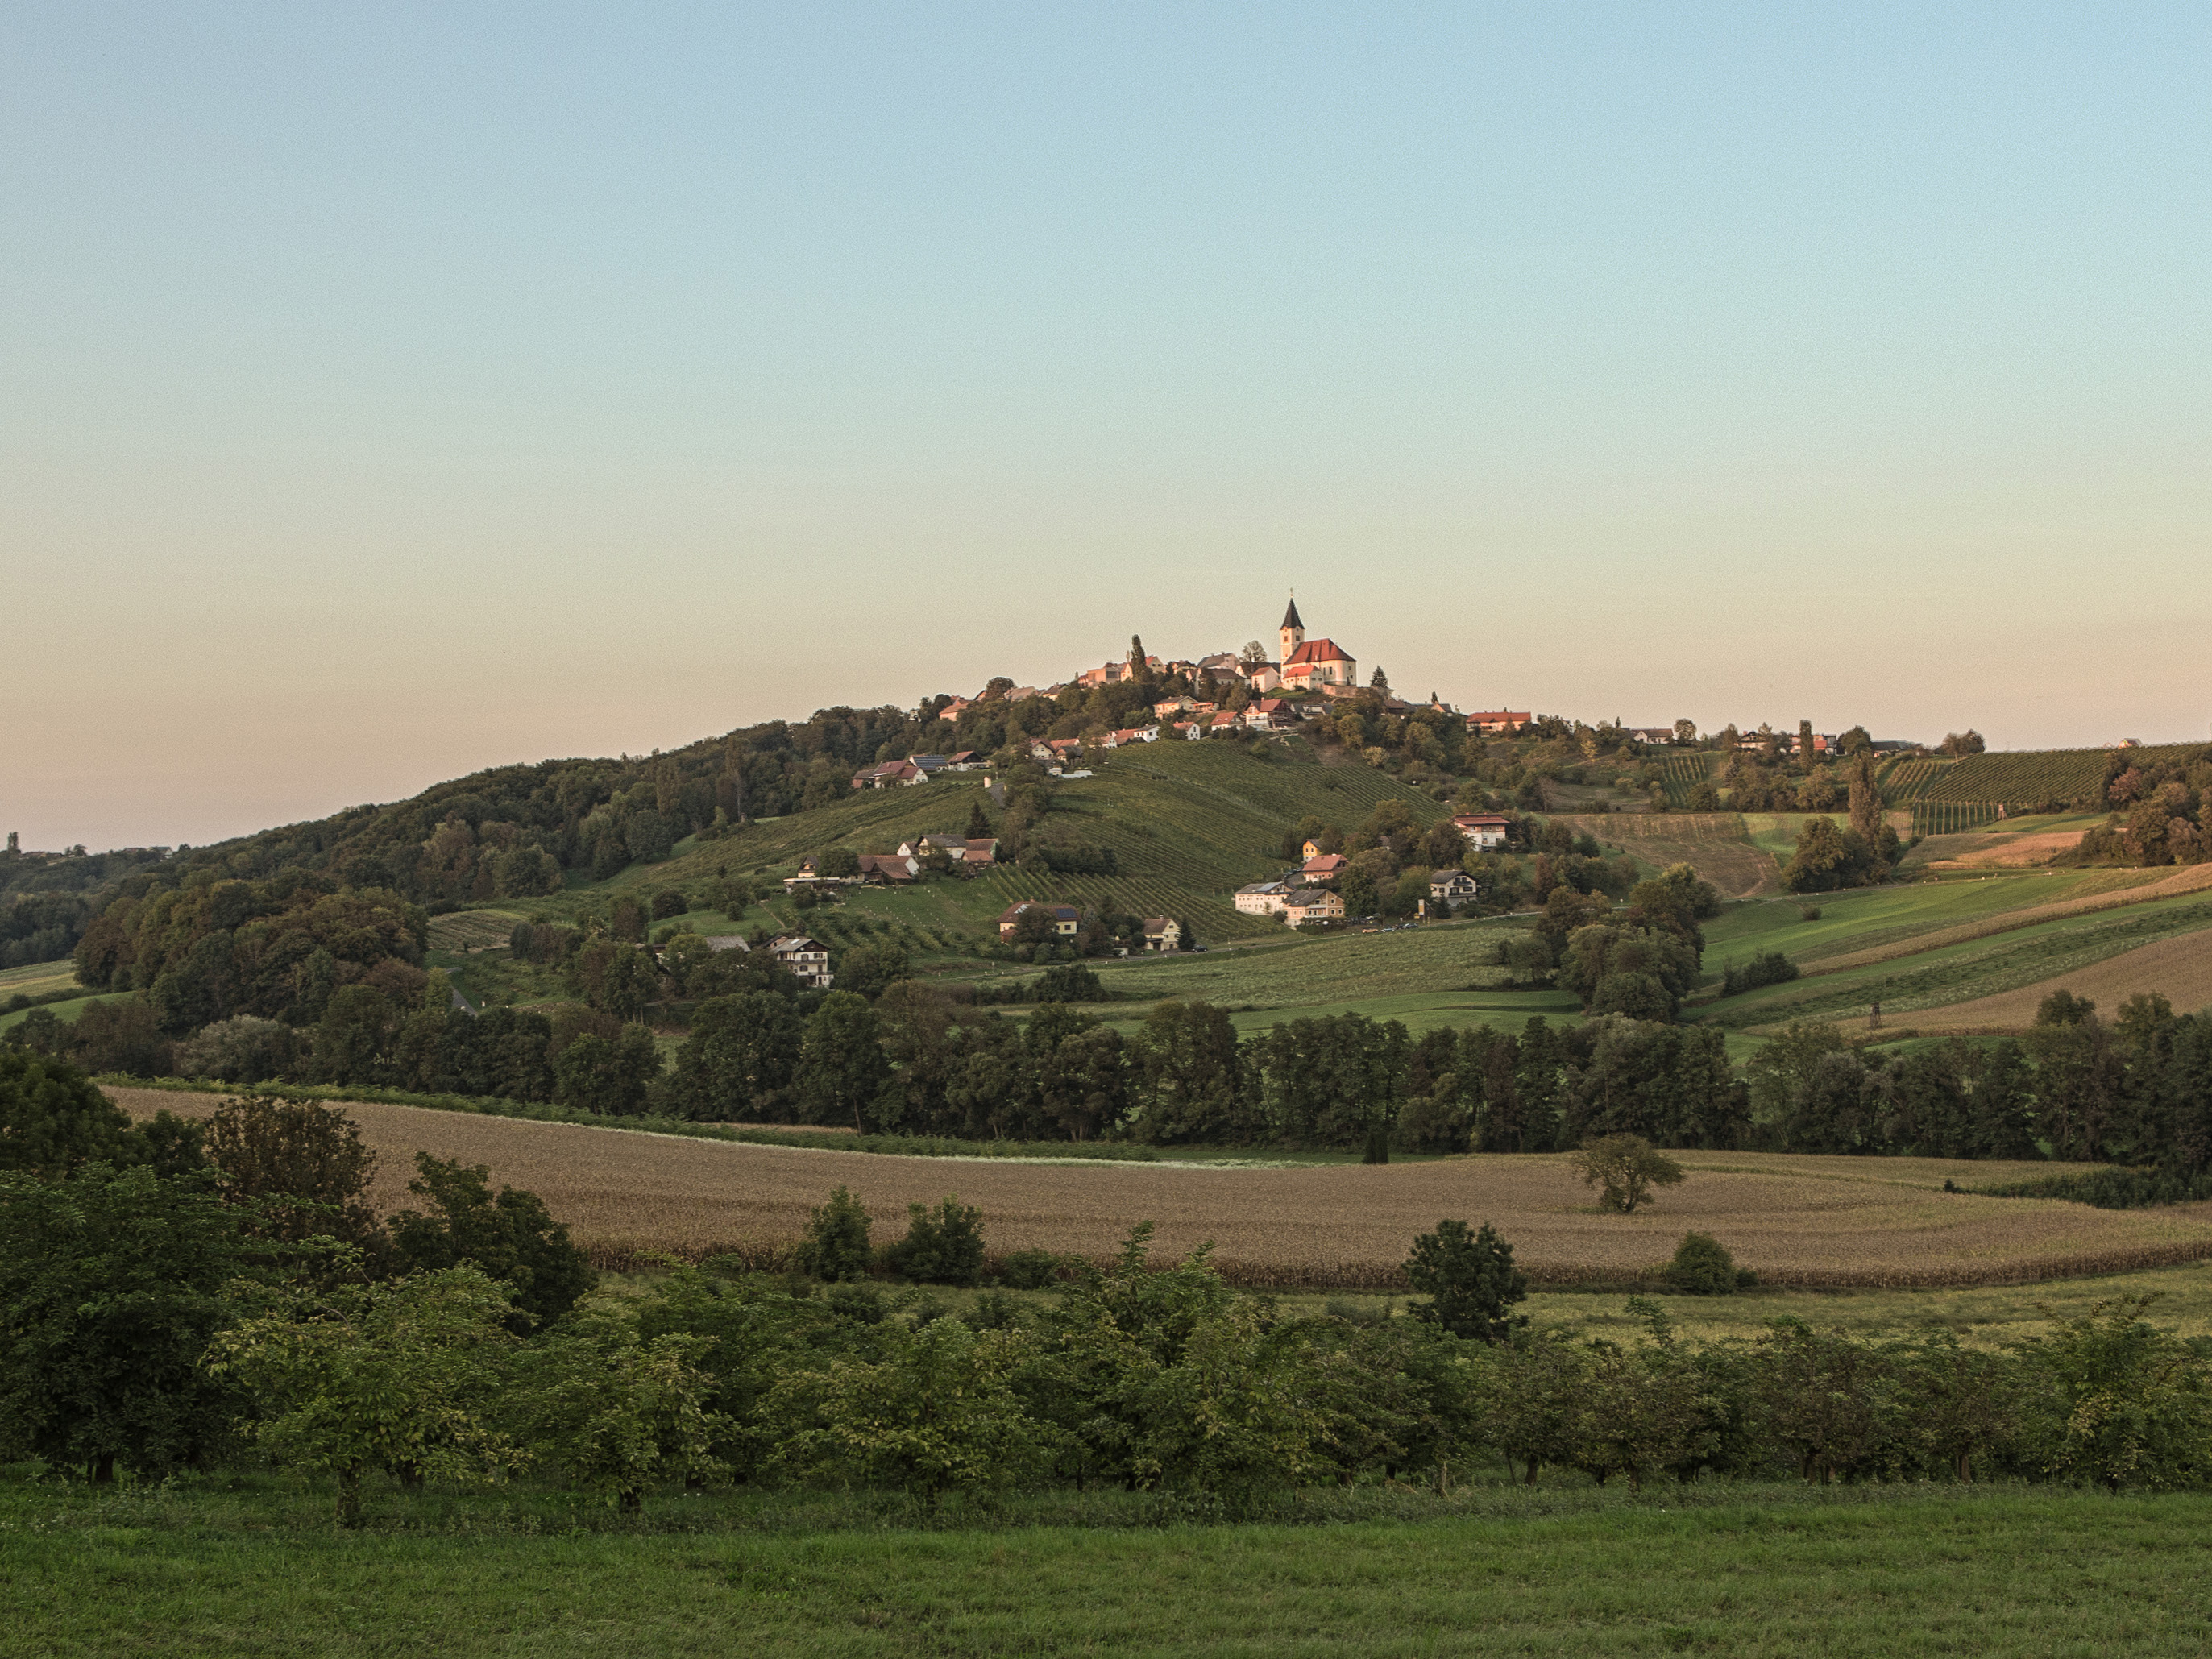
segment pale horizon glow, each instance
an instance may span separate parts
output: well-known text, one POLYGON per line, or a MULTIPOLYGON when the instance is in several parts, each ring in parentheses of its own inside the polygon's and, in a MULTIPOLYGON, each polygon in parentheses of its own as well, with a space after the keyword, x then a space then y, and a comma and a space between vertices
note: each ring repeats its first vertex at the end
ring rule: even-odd
POLYGON ((1144 641, 1164 657, 1272 642, 1285 598, 1405 696, 1647 724, 1850 726, 1926 741, 1971 726, 2006 748, 2212 738, 2198 666, 2212 614, 2210 16, 2191 7, 1410 6, 302 8, 222 3, 18 9, 0 22, 0 228, 10 297, 0 312, 0 825, 34 848, 209 842, 514 762, 665 749, 765 720, 1064 678, 1144 641))

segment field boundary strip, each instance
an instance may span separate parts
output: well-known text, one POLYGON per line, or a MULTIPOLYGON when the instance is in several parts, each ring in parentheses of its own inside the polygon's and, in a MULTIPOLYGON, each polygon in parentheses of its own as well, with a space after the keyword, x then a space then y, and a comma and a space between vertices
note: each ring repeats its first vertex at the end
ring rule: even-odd
POLYGON ((1802 967, 1802 977, 1811 978, 1878 964, 2047 922, 2201 891, 2212 887, 2212 865, 2188 866, 2167 878, 2139 886, 2036 906, 1922 934, 1888 945, 1817 960, 1802 967))

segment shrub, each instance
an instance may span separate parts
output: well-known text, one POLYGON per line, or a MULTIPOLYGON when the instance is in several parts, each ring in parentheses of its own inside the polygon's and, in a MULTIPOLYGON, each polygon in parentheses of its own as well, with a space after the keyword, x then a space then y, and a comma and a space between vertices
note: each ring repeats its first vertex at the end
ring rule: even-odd
POLYGON ((909 1231, 890 1251, 890 1264, 904 1277, 923 1283, 973 1285, 981 1279, 984 1246, 981 1208, 960 1204, 956 1195, 947 1194, 933 1212, 920 1203, 909 1205, 909 1231))
POLYGON ((690 907, 685 894, 673 890, 665 890, 654 895, 651 902, 651 910, 653 920, 664 920, 685 914, 690 907))
POLYGON ((1808 922, 1820 921, 1822 913, 1820 907, 1814 905, 1808 905, 1801 908, 1801 920, 1808 922))
POLYGON ((1036 1000, 1040 1002, 1092 1002, 1106 1000, 1106 992, 1095 971, 1081 964, 1064 964, 1049 968, 1040 976, 1033 988, 1036 1000))
POLYGON ((1800 970, 1796 963, 1780 952, 1768 951, 1756 954, 1748 964, 1740 969, 1731 962, 1724 968, 1722 995, 1731 996, 1767 985, 1787 982, 1799 977, 1800 970))
POLYGON ((488 1167, 444 1161, 417 1152, 417 1177, 409 1183, 409 1192, 428 1200, 431 1212, 403 1211, 392 1217, 392 1235, 396 1254, 405 1272, 434 1271, 470 1263, 513 1286, 520 1327, 549 1324, 566 1314, 597 1279, 584 1256, 536 1194, 507 1186, 491 1192, 488 1167))
POLYGON ((1011 1289, 1033 1291, 1044 1289, 1054 1280, 1059 1272, 1059 1258, 1052 1252, 1039 1248, 1014 1252, 1001 1260, 999 1278, 1011 1289))
POLYGON ((842 1185, 833 1190, 826 1204, 812 1210, 805 1237, 794 1255, 800 1271, 832 1283, 866 1278, 871 1261, 870 1237, 871 1220, 866 1207, 842 1185))
POLYGON ((1741 1280, 1730 1253, 1712 1237, 1695 1231, 1686 1232, 1663 1275, 1676 1292, 1692 1295, 1720 1295, 1734 1293, 1741 1280))

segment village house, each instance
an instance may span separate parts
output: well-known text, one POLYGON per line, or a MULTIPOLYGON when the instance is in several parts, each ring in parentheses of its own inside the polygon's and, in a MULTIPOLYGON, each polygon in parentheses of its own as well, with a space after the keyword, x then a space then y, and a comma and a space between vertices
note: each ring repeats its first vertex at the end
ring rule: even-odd
POLYGON ((787 893, 804 888, 822 891, 860 884, 862 877, 831 877, 820 874, 816 860, 810 858, 801 862, 795 875, 782 878, 782 884, 787 893))
POLYGON ((1446 870, 1433 872, 1429 884, 1429 895, 1431 901, 1445 902, 1455 906, 1471 902, 1479 896, 1479 884, 1463 871, 1446 870))
POLYGON ((1279 914, 1291 888, 1287 883, 1279 880, 1249 884, 1237 890, 1232 898, 1234 908, 1242 913, 1258 915, 1271 915, 1279 914))
POLYGON ((869 884, 910 884, 918 878, 921 866, 918 860, 909 855, 884 855, 860 854, 859 860, 862 880, 869 884))
POLYGON ((1141 922, 1145 949, 1156 952, 1177 951, 1181 948, 1182 926, 1176 919, 1170 917, 1146 917, 1141 922))
POLYGON ((1159 735, 1158 727, 1118 729, 1111 732, 1106 746, 1112 749, 1135 743, 1150 743, 1157 740, 1159 735))
POLYGON ((1524 730, 1532 723, 1532 715, 1527 712, 1503 711, 1486 711, 1468 714, 1466 718, 1468 730, 1488 735, 1516 734, 1524 730))
POLYGON ((1636 741, 1650 745, 1667 744, 1673 742, 1674 733, 1671 726, 1629 728, 1628 735, 1636 741))
POLYGON ((1481 850, 1494 850, 1505 845, 1510 820, 1500 815, 1457 815, 1451 820, 1453 826, 1467 840, 1481 850))
POLYGON ((776 963, 792 971, 807 988, 823 991, 831 988, 833 979, 827 947, 807 935, 790 935, 774 939, 767 948, 776 963))
POLYGON ((1067 905, 1047 905, 1033 901, 1021 901, 1007 908, 998 918, 997 925, 1001 941, 1011 939, 1024 913, 1034 909, 1041 909, 1050 913, 1054 932, 1062 938, 1073 938, 1078 931, 1080 919, 1078 908, 1067 905))
POLYGON ((972 750, 963 750, 945 757, 945 765, 947 771, 965 772, 975 769, 985 763, 985 757, 978 751, 972 750))
POLYGON ((1320 884, 1334 881, 1341 875, 1349 864, 1349 860, 1342 854, 1314 854, 1304 861, 1299 873, 1309 883, 1320 884))
POLYGON ((852 778, 852 787, 855 789, 877 789, 927 783, 929 775, 910 759, 883 763, 864 769, 852 778))
POLYGON ((1295 718, 1289 703, 1279 697, 1263 697, 1249 708, 1244 714, 1243 721, 1248 729, 1261 732, 1287 730, 1294 723, 1295 718))
POLYGON ((1346 908, 1340 895, 1332 889, 1305 887, 1294 890, 1285 896, 1281 914, 1285 925, 1295 927, 1302 923, 1344 920, 1346 908))

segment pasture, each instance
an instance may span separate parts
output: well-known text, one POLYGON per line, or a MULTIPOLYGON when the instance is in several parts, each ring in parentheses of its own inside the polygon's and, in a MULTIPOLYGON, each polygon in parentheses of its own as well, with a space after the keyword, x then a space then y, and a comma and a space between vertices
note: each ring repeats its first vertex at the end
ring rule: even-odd
POLYGON ((1914 1024, 1925 1030, 2016 1030, 2031 1024, 2042 999, 2061 988, 2093 1000, 2106 1017, 2114 1017, 2129 997, 2154 992, 2166 995, 2176 1011, 2191 1012, 2212 1006, 2212 927, 2152 942, 2055 976, 1996 994, 1942 1006, 1915 1018, 1914 1024))
POLYGON ((1147 1493, 1017 1495, 927 1526, 908 1508, 876 1499, 722 1490, 673 1496, 638 1520, 514 1483, 482 1493, 391 1494, 361 1532, 331 1528, 325 1494, 304 1478, 266 1475, 102 1492, 0 1480, 0 1527, 10 1540, 0 1599, 24 1654, 265 1658, 297 1655, 590 1656, 622 1659, 740 1652, 763 1659, 1123 1653, 1242 1659, 1364 1659, 1512 1650, 1565 1659, 1673 1651, 1776 1656, 1970 1653, 1985 1659, 2118 1659, 2202 1651, 2212 1638, 2202 1575, 2203 1498, 2008 1486, 1737 1485, 1516 1487, 1486 1464, 1444 1493, 1397 1486, 1294 1494, 1266 1505, 1264 1523, 1204 1525, 1208 1509, 1147 1493))
MULTIPOLYGON (((1103 1260, 1138 1221, 1153 1220, 1162 1255, 1176 1258, 1211 1240, 1231 1280, 1256 1287, 1392 1286, 1413 1237, 1447 1216, 1495 1223, 1534 1279, 1553 1284, 1634 1282, 1666 1261, 1685 1229, 1710 1232, 1771 1284, 1805 1287, 1994 1284, 2169 1264, 2212 1256, 2212 1205, 2112 1212, 2060 1201, 1987 1198, 1941 1191, 1944 1181, 1990 1182, 2045 1167, 1960 1161, 1682 1152, 1690 1179, 1632 1217, 1598 1214, 1562 1156, 1480 1156, 1378 1166, 1243 1167, 925 1159, 712 1141, 362 1103, 347 1107, 381 1158, 371 1200, 387 1211, 402 1206, 415 1152, 490 1166, 495 1179, 538 1191, 583 1246, 612 1266, 663 1253, 689 1258, 793 1242, 833 1186, 851 1188, 890 1237, 902 1232, 907 1206, 953 1193, 981 1207, 994 1251, 1040 1248, 1103 1260)), ((137 1117, 164 1109, 204 1116, 217 1097, 114 1087, 109 1096, 137 1117)))

